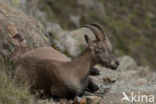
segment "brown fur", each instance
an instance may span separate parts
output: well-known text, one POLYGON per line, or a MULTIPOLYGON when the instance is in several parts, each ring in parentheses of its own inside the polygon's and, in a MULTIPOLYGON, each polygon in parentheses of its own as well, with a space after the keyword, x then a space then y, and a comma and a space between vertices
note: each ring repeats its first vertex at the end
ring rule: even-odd
MULTIPOLYGON (((25 53, 19 60, 16 68, 14 74, 16 79, 17 79, 22 83, 28 83, 30 86, 32 91, 37 90, 44 90, 45 92, 53 94, 55 96, 61 97, 65 97, 68 95, 77 95, 81 94, 89 85, 89 88, 95 89, 93 84, 88 77, 92 69, 95 64, 99 63, 108 67, 113 68, 112 66, 117 66, 116 64, 111 61, 116 61, 114 57, 110 57, 112 58, 110 59, 103 60, 103 58, 107 58, 111 55, 110 52, 106 46, 104 40, 102 41, 99 40, 91 41, 86 35, 85 38, 88 44, 88 47, 77 57, 71 60, 66 56, 52 48, 48 47, 44 47, 25 53), (101 49, 105 50, 105 52, 100 52, 101 49), (98 49, 100 46, 100 50, 98 49)), ((96 31, 101 31, 101 30, 97 28, 100 28, 93 25, 88 25, 90 26, 94 26, 92 27, 97 29, 98 30, 93 30, 89 27, 93 32, 96 31)), ((99 33, 95 33, 96 37, 98 38, 99 33)))

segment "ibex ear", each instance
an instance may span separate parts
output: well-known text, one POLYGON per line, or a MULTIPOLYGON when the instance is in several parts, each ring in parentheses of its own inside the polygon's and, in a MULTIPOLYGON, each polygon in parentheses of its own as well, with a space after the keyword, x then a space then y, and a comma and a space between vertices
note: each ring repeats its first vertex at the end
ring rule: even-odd
POLYGON ((85 36, 85 40, 89 46, 91 45, 92 41, 89 37, 85 34, 84 38, 85 36))

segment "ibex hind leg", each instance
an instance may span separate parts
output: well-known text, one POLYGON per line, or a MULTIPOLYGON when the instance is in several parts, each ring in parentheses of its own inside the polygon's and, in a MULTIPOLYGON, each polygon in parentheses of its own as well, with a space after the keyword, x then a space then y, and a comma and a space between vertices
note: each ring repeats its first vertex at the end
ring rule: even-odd
POLYGON ((88 83, 87 90, 90 92, 94 92, 98 90, 99 90, 99 89, 98 85, 95 84, 91 78, 89 78, 88 83))

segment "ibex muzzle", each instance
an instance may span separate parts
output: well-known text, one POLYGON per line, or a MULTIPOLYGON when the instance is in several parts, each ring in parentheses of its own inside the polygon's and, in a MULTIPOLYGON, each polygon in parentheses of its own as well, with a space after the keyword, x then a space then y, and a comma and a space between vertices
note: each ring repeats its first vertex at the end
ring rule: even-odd
POLYGON ((104 66, 110 68, 114 70, 117 69, 118 65, 119 67, 119 62, 114 56, 110 50, 106 41, 106 37, 103 29, 100 25, 96 24, 89 24, 91 25, 87 25, 83 26, 88 28, 95 34, 96 40, 93 41, 89 39, 89 38, 86 34, 85 37, 86 41, 91 49, 92 49, 93 55, 96 63, 99 63, 104 66))

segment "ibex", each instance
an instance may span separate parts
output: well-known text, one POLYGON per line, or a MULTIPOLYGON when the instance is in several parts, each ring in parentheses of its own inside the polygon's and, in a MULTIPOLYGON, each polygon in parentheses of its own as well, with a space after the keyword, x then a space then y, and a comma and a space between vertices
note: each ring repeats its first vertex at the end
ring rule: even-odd
POLYGON ((43 90, 48 93, 50 93, 54 96, 61 97, 74 96, 82 94, 86 89, 89 89, 90 91, 94 91, 98 90, 98 86, 91 80, 89 76, 92 71, 93 67, 97 64, 100 64, 104 66, 112 69, 116 69, 119 65, 119 61, 113 56, 106 43, 106 39, 105 34, 102 27, 100 25, 96 24, 90 24, 84 26, 89 29, 94 33, 96 38, 95 40, 91 40, 87 35, 84 36, 86 41, 88 45, 84 51, 77 57, 72 59, 72 60, 63 54, 50 47, 44 47, 36 49, 26 53, 20 58, 15 70, 14 74, 17 79, 22 83, 26 83, 30 84, 31 91, 36 90, 43 90))

